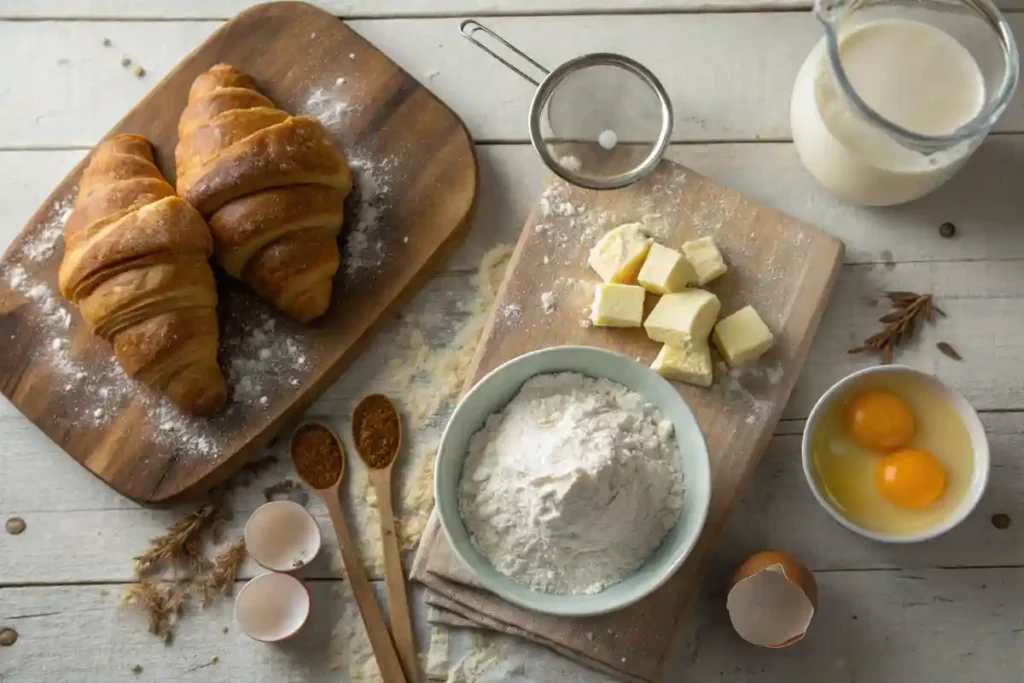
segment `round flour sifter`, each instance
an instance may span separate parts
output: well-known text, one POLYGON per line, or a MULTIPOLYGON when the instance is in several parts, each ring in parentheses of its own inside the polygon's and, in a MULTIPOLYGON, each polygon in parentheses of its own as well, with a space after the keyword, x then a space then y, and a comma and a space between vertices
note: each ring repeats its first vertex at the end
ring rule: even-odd
POLYGON ((587 188, 600 190, 624 187, 640 179, 656 167, 669 145, 673 123, 673 112, 669 97, 660 81, 643 65, 630 58, 615 53, 593 53, 574 58, 549 71, 531 57, 475 20, 466 20, 459 26, 463 36, 529 82, 537 86, 530 108, 528 123, 531 142, 547 166, 567 182, 587 188), (522 60, 522 69, 499 52, 514 55, 522 60), (540 80, 528 74, 523 68, 536 71, 540 80), (477 37, 481 33, 489 39, 486 44, 477 37))

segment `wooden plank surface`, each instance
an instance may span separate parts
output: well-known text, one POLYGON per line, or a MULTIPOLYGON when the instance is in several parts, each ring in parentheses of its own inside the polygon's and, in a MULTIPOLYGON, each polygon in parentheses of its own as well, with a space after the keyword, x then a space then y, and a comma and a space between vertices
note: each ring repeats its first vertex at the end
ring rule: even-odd
MULTIPOLYGON (((684 140, 722 140, 715 115, 733 116, 732 135, 751 144, 686 145, 673 148, 674 159, 846 240, 846 262, 873 265, 845 269, 810 356, 821 383, 872 361, 843 354, 850 341, 860 339, 874 309, 866 305, 845 316, 840 291, 847 282, 867 293, 875 287, 936 285, 961 311, 902 354, 907 362, 965 383, 969 398, 984 411, 995 463, 1018 463, 1024 424, 1021 376, 1011 370, 1024 364, 1019 277, 1024 241, 1019 225, 1024 196, 1008 181, 1024 155, 1024 136, 991 137, 953 183, 917 203, 882 211, 842 206, 813 185, 789 145, 757 141, 787 136, 788 86, 803 55, 780 44, 800 38, 774 22, 803 22, 808 46, 819 30, 806 12, 777 19, 777 0, 330 0, 333 11, 378 16, 405 13, 573 12, 609 8, 622 13, 648 9, 758 7, 768 11, 750 16, 694 16, 709 32, 661 52, 650 66, 668 82, 688 77, 712 74, 699 112, 708 122, 679 121, 684 140), (744 69, 729 55, 737 35, 750 40, 751 23, 764 29, 763 48, 744 69), (942 358, 933 348, 939 339, 970 348, 961 366, 942 358), (947 219, 957 223, 957 238, 943 241, 934 230, 947 219), (778 51, 793 63, 779 71, 778 51), (716 58, 703 64, 698 47, 716 58)), ((801 420, 784 421, 733 515, 707 589, 711 602, 694 623, 700 637, 681 650, 672 670, 730 683, 831 680, 871 683, 881 680, 1012 681, 1021 669, 1019 596, 1024 479, 1015 469, 996 476, 980 510, 959 531, 930 543, 900 548, 865 542, 837 527, 808 496, 794 457, 801 420), (781 653, 743 646, 721 613, 720 581, 744 552, 771 546, 792 550, 818 571, 823 603, 807 641, 781 653), (1008 513, 1014 523, 1004 531, 990 524, 992 513, 1008 513), (973 564, 1004 567, 936 570, 973 564)), ((265 648, 219 628, 230 623, 230 603, 189 617, 186 648, 166 648, 142 632, 136 615, 117 611, 119 588, 78 584, 127 577, 130 557, 184 507, 162 515, 138 509, 88 475, 0 399, 0 516, 24 514, 30 529, 19 538, 0 534, 0 585, 10 576, 75 585, 0 590, 0 628, 10 616, 59 613, 13 621, 23 634, 17 645, 0 653, 4 682, 161 680, 348 681, 347 673, 307 666, 287 648, 265 648), (230 662, 183 673, 215 656, 230 662), (129 671, 136 662, 145 666, 139 679, 129 671)), ((171 66, 216 28, 218 22, 0 22, 0 55, 19 66, 0 75, 4 126, 0 126, 0 193, 8 219, 0 223, 0 246, 6 244, 61 177, 171 66), (118 65, 123 51, 148 69, 141 82, 118 65), (104 35, 116 40, 113 50, 100 49, 104 35)), ((402 62, 423 83, 474 116, 473 132, 494 131, 496 122, 518 137, 530 89, 475 52, 465 73, 456 20, 395 23, 393 38, 382 21, 374 39, 389 51, 404 43, 402 62), (453 48, 461 52, 450 68, 441 58, 453 48)), ((456 310, 473 296, 471 276, 481 253, 498 242, 514 240, 539 191, 544 169, 524 145, 481 146, 481 207, 467 240, 424 295, 403 313, 456 310)), ((187 16, 229 18, 245 0, 157 0, 141 3, 124 0, 9 0, 0 3, 0 15, 183 18, 187 16)), ((651 35, 672 42, 673 31, 651 32, 648 27, 678 19, 664 16, 633 17, 625 31, 622 15, 567 19, 556 34, 544 18, 521 19, 538 33, 540 56, 584 52, 602 35, 606 46, 639 55, 651 35)), ((362 385, 385 387, 390 347, 381 336, 312 410, 330 419, 345 413, 362 385)), ((505 658, 513 670, 521 661, 536 678, 558 671, 561 680, 594 683, 604 678, 571 668, 544 650, 512 643, 505 658)), ((806 371, 797 386, 790 415, 805 415, 817 389, 806 371)), ((241 511, 257 505, 266 480, 238 497, 241 511)), ((452 648, 465 653, 470 639, 456 636, 452 648)), ((1019 114, 1010 114, 1008 130, 1021 130, 1019 114)))
POLYGON ((199 491, 226 477, 328 387, 381 323, 414 293, 461 238, 476 193, 477 171, 472 144, 459 118, 384 56, 330 15, 304 4, 278 3, 248 11, 220 29, 176 68, 115 127, 116 132, 142 133, 151 140, 169 178, 178 118, 193 78, 214 64, 227 61, 253 76, 264 92, 282 108, 294 112, 324 106, 319 113, 356 168, 357 202, 347 217, 349 237, 344 239, 343 266, 330 311, 313 326, 301 327, 270 311, 238 284, 222 279, 219 306, 222 329, 222 357, 232 397, 223 413, 208 419, 189 419, 137 384, 128 381, 110 359, 110 347, 92 336, 69 306, 56 298, 56 270, 62 255, 59 241, 60 217, 74 191, 81 164, 71 172, 37 212, 6 254, 0 293, 0 333, 8 341, 0 365, 2 392, 29 418, 80 463, 123 494, 140 501, 159 502, 199 491), (349 97, 333 92, 340 77, 357 93, 349 97), (294 63, 290 55, 315 51, 316 58, 294 63))
MULTIPOLYGON (((675 105, 676 118, 673 139, 683 141, 789 140, 789 96, 798 69, 823 30, 809 13, 763 12, 740 14, 509 17, 488 19, 484 22, 549 67, 584 53, 599 51, 621 52, 644 63, 662 80, 675 105)), ((0 22, 0 62, 21 65, 7 76, 11 94, 4 99, 5 111, 27 113, 9 117, 0 131, 0 147, 91 145, 152 86, 153 78, 138 79, 119 65, 121 53, 138 61, 156 79, 215 30, 216 22, 167 21, 148 24, 141 33, 136 22, 0 22), (103 46, 103 38, 112 40, 112 47, 103 46)), ((350 25, 458 112, 477 141, 527 142, 526 117, 534 88, 461 37, 456 19, 353 20, 350 25)), ((1001 132, 1024 132, 1024 92, 1019 91, 995 128, 1001 132)), ((1017 35, 1024 26, 1024 15, 1014 14, 1008 19, 1017 35)))
MULTIPOLYGON (((1020 642, 1024 611, 1020 600, 1009 600, 1024 580, 1024 568, 987 568, 983 569, 850 572, 823 572, 817 576, 823 602, 804 641, 783 651, 755 648, 740 641, 727 622, 721 593, 710 593, 701 600, 690 636, 680 649, 672 669, 699 681, 725 681, 739 683, 791 683, 799 681, 858 683, 937 681, 1017 683, 1021 669, 1020 642)), ((5 614, 21 636, 15 646, 5 650, 0 669, 8 683, 70 681, 94 683, 161 683, 167 680, 210 683, 369 683, 374 677, 351 678, 343 664, 339 670, 331 667, 334 632, 348 603, 340 582, 312 582, 313 608, 311 621, 297 639, 283 646, 268 646, 246 639, 232 622, 230 601, 220 601, 205 612, 185 616, 174 645, 167 647, 145 632, 140 614, 117 608, 121 585, 0 588, 5 614)), ((557 681, 561 683, 613 683, 612 679, 572 664, 543 649, 506 638, 498 660, 474 681, 557 681)))
MULTIPOLYGON (((474 16, 532 14, 546 15, 559 14, 572 15, 598 13, 712 12, 716 11, 808 9, 812 4, 806 0, 390 0, 384 3, 377 0, 321 0, 317 5, 342 17, 449 16, 474 16)), ((83 18, 104 19, 113 17, 139 19, 229 18, 254 3, 250 0, 152 0, 142 3, 125 0, 94 0, 84 3, 79 0, 6 0, 0 7, 0 18, 83 18)), ((1023 6, 1020 0, 996 0, 997 6, 1004 9, 1019 9, 1023 6)))

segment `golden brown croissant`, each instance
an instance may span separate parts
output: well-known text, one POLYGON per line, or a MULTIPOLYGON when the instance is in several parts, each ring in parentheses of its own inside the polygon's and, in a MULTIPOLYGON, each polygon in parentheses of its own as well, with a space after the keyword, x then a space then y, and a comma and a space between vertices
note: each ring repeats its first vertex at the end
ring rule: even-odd
POLYGON ((155 165, 149 142, 139 135, 118 135, 99 144, 83 174, 76 202, 64 229, 65 251, 59 271, 59 286, 63 296, 78 306, 83 318, 93 332, 113 344, 116 357, 127 374, 165 393, 182 411, 197 415, 208 415, 223 406, 227 394, 225 380, 217 363, 218 335, 215 282, 208 260, 213 248, 209 229, 197 211, 176 194, 155 165))
POLYGON ((351 189, 352 179, 349 167, 333 145, 324 126, 314 117, 288 115, 256 90, 252 79, 232 66, 219 64, 198 77, 190 89, 189 102, 179 121, 179 141, 175 153, 178 193, 199 210, 210 223, 217 260, 229 274, 245 282, 266 300, 301 322, 307 322, 323 314, 329 306, 334 276, 341 264, 337 238, 342 226, 344 201, 351 189))

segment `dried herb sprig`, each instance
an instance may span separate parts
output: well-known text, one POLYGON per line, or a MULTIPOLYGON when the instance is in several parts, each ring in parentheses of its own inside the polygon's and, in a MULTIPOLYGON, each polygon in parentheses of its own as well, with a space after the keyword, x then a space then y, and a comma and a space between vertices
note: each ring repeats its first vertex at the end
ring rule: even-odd
POLYGON ((850 349, 848 353, 859 353, 871 351, 880 351, 882 364, 892 363, 894 348, 908 341, 918 328, 918 323, 924 321, 932 322, 934 314, 945 316, 944 312, 934 305, 932 294, 920 294, 904 291, 886 292, 893 309, 878 320, 886 326, 882 330, 865 339, 860 346, 850 349))
POLYGON ((166 534, 151 539, 150 545, 144 553, 134 558, 136 576, 140 578, 152 574, 166 564, 184 567, 194 575, 206 570, 207 561, 203 552, 203 543, 205 532, 213 528, 225 511, 223 503, 206 503, 170 527, 166 534))
POLYGON ((126 587, 122 600, 124 604, 138 606, 148 615, 150 632, 159 636, 169 643, 173 634, 174 624, 190 594, 195 590, 201 597, 201 604, 205 608, 211 604, 216 596, 229 593, 246 554, 244 539, 240 538, 223 551, 212 561, 205 556, 208 539, 216 543, 222 523, 231 517, 231 512, 223 494, 212 502, 204 504, 171 526, 164 535, 151 539, 149 548, 141 555, 135 558, 135 573, 139 582, 126 587), (162 581, 151 576, 167 568, 175 570, 175 579, 168 581, 162 581))
POLYGON ((174 622, 181 613, 185 601, 192 587, 191 579, 182 579, 165 583, 154 579, 144 579, 138 583, 127 586, 122 598, 123 604, 140 606, 147 614, 149 619, 149 632, 160 637, 169 643, 173 634, 172 627, 174 622))
POLYGON ((246 556, 246 549, 244 537, 240 537, 217 556, 209 570, 195 579, 202 594, 202 605, 204 609, 210 606, 217 595, 230 595, 239 570, 246 556))

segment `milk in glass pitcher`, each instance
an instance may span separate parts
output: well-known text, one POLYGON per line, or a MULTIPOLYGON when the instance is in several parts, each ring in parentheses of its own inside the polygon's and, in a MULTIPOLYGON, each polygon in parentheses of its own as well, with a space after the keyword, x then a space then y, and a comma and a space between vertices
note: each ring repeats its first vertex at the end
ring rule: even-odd
POLYGON ((792 136, 800 158, 810 173, 839 199, 855 204, 878 206, 903 203, 925 195, 953 176, 984 138, 1009 104, 1018 80, 1019 60, 1015 41, 1004 17, 989 0, 815 0, 814 13, 826 31, 798 72, 791 101, 792 136))

